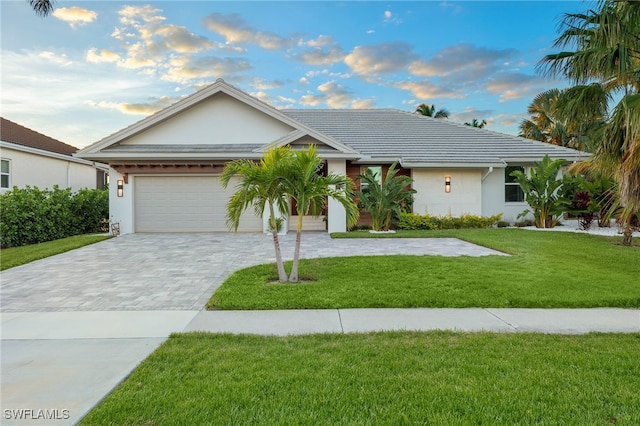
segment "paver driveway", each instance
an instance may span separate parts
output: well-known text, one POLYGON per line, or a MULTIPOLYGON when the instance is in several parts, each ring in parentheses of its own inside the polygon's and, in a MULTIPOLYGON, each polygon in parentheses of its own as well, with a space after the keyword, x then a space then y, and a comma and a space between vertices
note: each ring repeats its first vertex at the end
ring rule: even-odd
MULTIPOLYGON (((3 312, 103 311, 200 310, 229 274, 243 267, 275 261, 271 236, 262 234, 135 234, 125 235, 56 256, 4 271, 1 275, 0 298, 3 312)), ((480 256, 501 253, 452 238, 426 239, 378 239, 374 240, 344 239, 331 239, 327 233, 305 233, 302 238, 301 257, 308 258, 357 255, 426 254, 453 256, 465 255, 480 256)), ((292 259, 295 235, 290 233, 282 238, 283 258, 292 259)))

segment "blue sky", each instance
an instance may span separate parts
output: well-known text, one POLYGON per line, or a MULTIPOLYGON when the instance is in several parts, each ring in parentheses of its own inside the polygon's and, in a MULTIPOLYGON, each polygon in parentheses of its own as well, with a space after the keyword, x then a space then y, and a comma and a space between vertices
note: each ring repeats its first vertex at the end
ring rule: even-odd
POLYGON ((45 18, 37 17, 25 0, 1 1, 1 112, 4 117, 78 147, 84 147, 221 78, 256 97, 279 108, 395 108, 412 112, 422 102, 451 111, 450 121, 464 122, 475 118, 487 120, 489 129, 517 135, 517 127, 534 95, 545 90, 568 85, 566 81, 548 79, 536 73, 535 65, 545 54, 557 51, 552 47, 562 13, 584 11, 594 2, 568 1, 347 1, 255 1, 251 2, 167 1, 57 1, 54 14, 45 18))

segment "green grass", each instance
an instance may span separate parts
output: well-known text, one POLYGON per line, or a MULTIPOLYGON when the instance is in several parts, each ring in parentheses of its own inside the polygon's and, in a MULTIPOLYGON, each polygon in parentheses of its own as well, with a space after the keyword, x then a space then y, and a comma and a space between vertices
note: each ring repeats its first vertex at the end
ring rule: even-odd
POLYGON ((466 257, 404 256, 355 257, 305 260, 301 261, 301 276, 311 280, 302 284, 267 284, 278 277, 274 265, 262 265, 235 272, 214 294, 207 305, 207 309, 269 309, 409 307, 504 307, 539 308, 640 307, 640 247, 622 247, 611 238, 565 232, 538 232, 515 229, 489 229, 485 230, 464 230, 407 232, 404 236, 456 237, 511 254, 511 256, 466 257))
POLYGON ((195 334, 174 335, 146 360, 110 395, 80 423, 86 425, 187 425, 210 424, 250 425, 377 425, 432 424, 437 425, 511 424, 640 425, 640 362, 640 335, 596 334, 577 336, 433 332, 426 333, 398 332, 354 335, 321 335, 290 337, 272 337, 195 334))
POLYGON ((79 235, 42 243, 12 248, 8 248, 0 250, 0 270, 4 270, 58 254, 101 241, 112 237, 111 236, 99 235, 79 235))

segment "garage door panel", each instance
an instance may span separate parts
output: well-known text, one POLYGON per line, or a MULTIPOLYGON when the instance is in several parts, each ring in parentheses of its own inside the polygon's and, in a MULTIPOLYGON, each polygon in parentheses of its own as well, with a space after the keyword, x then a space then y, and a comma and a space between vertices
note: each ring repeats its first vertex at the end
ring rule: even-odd
MULTIPOLYGON (((220 184, 217 176, 137 176, 134 180, 135 204, 135 224, 136 232, 223 232, 228 231, 226 224, 226 206, 235 186, 234 180, 225 190, 220 184)), ((239 231, 252 232, 262 232, 262 219, 254 214, 253 210, 249 209, 241 218, 239 231)))

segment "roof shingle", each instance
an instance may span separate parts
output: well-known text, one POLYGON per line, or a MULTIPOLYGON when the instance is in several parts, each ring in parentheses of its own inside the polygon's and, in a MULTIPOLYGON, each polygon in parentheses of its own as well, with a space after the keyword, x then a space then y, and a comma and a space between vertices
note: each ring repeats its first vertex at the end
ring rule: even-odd
POLYGON ((79 149, 48 136, 42 134, 13 122, 0 116, 0 139, 6 142, 65 155, 71 155, 79 149))

